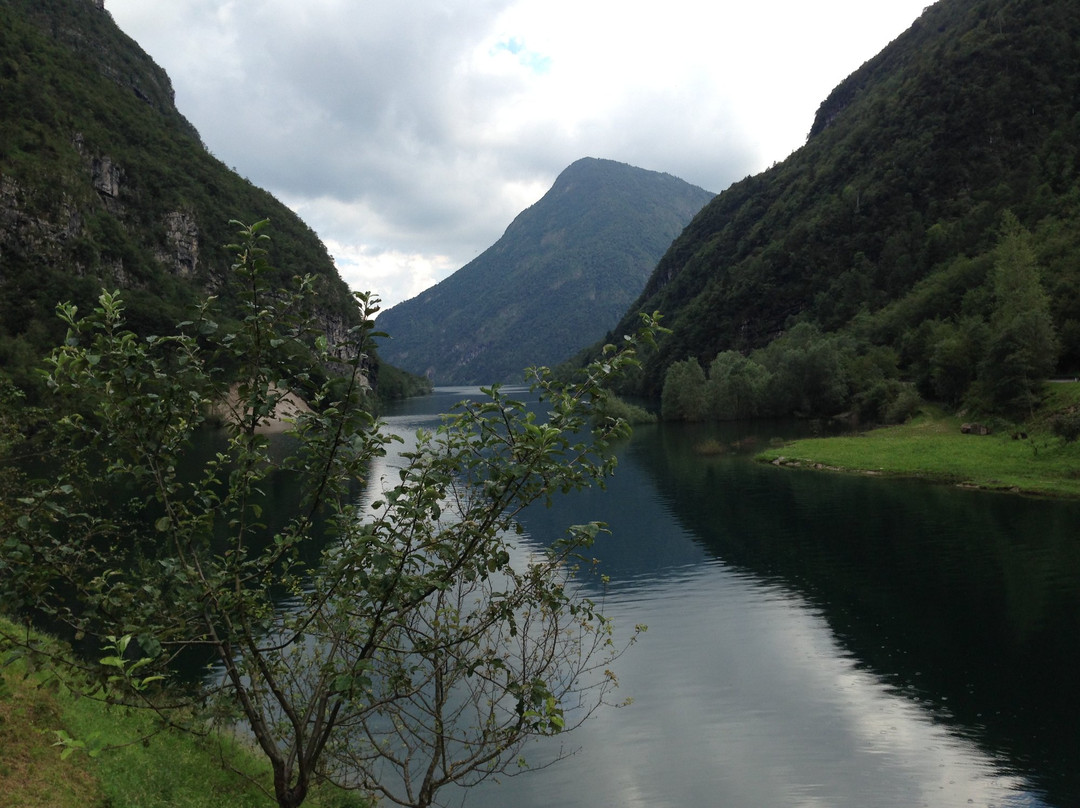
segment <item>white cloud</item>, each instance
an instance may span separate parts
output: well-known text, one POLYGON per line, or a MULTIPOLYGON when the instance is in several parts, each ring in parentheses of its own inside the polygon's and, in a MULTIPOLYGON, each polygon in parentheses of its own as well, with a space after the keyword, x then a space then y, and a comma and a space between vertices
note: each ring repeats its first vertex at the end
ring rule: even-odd
POLYGON ((397 288, 402 300, 412 298, 458 268, 449 256, 440 255, 408 254, 396 250, 376 251, 361 245, 344 244, 331 240, 326 245, 338 268, 340 275, 354 289, 397 288))
POLYGON ((714 192, 783 158, 803 142, 817 107, 832 87, 906 28, 926 1, 760 0, 756 3, 620 0, 308 0, 301 4, 284 0, 106 0, 115 21, 170 73, 179 105, 217 156, 294 207, 334 250, 351 285, 376 291, 390 306, 455 270, 495 241, 516 214, 540 197, 563 168, 583 156, 608 158, 671 173, 714 192))

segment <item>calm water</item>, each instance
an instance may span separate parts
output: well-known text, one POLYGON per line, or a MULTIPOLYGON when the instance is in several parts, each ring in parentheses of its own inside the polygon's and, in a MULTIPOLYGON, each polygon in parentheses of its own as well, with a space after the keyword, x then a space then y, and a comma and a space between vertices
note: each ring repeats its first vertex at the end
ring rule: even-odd
MULTIPOLYGON (((544 542, 560 535, 565 525, 592 519, 606 520, 614 533, 595 548, 612 580, 605 604, 621 626, 647 623, 650 631, 619 663, 620 695, 634 698, 632 706, 605 713, 559 742, 579 751, 552 768, 445 796, 448 804, 474 806, 643 806, 758 808, 798 806, 1080 806, 1080 701, 1076 687, 1080 653, 1080 506, 910 483, 777 469, 751 462, 752 446, 709 458, 692 451, 706 437, 730 444, 754 435, 766 442, 780 425, 701 427, 670 425, 641 428, 620 453, 620 465, 606 492, 591 491, 526 514, 529 541, 544 542)), ((403 404, 386 418, 394 428, 407 433, 469 392, 458 388, 403 404)))

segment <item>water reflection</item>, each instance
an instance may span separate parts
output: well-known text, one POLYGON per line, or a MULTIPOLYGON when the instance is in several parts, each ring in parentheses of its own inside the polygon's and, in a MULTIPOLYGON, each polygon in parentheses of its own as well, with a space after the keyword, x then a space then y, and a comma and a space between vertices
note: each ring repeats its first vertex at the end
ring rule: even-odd
MULTIPOLYGON (((755 806, 1029 806, 1078 804, 1080 791, 1075 768, 1080 713, 1072 681, 1080 657, 1076 649, 1080 555, 1069 529, 1080 513, 1077 507, 914 484, 783 470, 755 465, 743 452, 704 456, 693 451, 704 439, 746 447, 744 431, 660 426, 637 431, 607 492, 589 491, 528 512, 525 522, 533 541, 551 540, 573 521, 605 519, 614 533, 595 548, 613 582, 607 593, 608 610, 624 626, 647 622, 651 630, 619 665, 623 693, 636 699, 630 708, 604 714, 564 741, 582 747, 577 756, 551 769, 453 796, 468 805, 755 806)), ((416 400, 390 421, 409 430, 427 418, 416 400)), ((425 404, 439 411, 468 391, 461 390, 425 404)))
POLYGON ((601 716, 572 739, 582 747, 577 756, 553 769, 470 795, 467 805, 547 806, 553 804, 632 806, 887 806, 1040 805, 1038 799, 1024 793, 1022 781, 968 740, 953 734, 917 703, 901 697, 837 643, 821 613, 783 587, 765 584, 712 562, 690 575, 672 576, 659 586, 623 588, 607 604, 621 623, 649 621, 649 635, 620 666, 623 690, 636 698, 631 707, 601 716))
POLYGON ((922 484, 778 470, 730 462, 687 464, 679 432, 667 431, 635 443, 631 448, 696 537, 717 557, 763 577, 779 579, 820 607, 836 637, 868 668, 960 732, 1030 776, 1060 804, 1075 804, 1080 791, 1075 762, 1080 751, 1080 703, 1073 684, 1080 659, 1080 553, 1072 528, 1080 516, 1077 504, 1048 502, 922 484))

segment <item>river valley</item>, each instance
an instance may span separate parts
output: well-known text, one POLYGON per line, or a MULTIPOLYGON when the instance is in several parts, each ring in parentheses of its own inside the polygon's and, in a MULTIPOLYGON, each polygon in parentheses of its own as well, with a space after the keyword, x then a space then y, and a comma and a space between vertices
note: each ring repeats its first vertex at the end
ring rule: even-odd
MULTIPOLYGON (((569 524, 600 518, 612 531, 593 548, 611 584, 588 583, 625 631, 642 622, 650 629, 618 663, 619 696, 633 698, 631 706, 603 712, 573 734, 527 751, 537 761, 559 748, 577 752, 551 768, 444 796, 448 803, 482 808, 548 806, 784 808, 834 807, 1073 806, 1080 802, 1080 700, 1075 683, 1080 657, 1080 503, 1046 501, 902 481, 773 468, 753 462, 754 449, 773 438, 793 436, 808 425, 760 423, 711 425, 663 424, 639 428, 620 451, 620 464, 606 491, 594 490, 560 499, 551 509, 533 508, 524 518, 528 542, 550 542, 569 524), (728 450, 708 455, 695 450, 706 441, 728 450)), ((389 427, 404 434, 435 423, 434 415, 474 391, 458 387, 402 403, 386 414, 389 427)))

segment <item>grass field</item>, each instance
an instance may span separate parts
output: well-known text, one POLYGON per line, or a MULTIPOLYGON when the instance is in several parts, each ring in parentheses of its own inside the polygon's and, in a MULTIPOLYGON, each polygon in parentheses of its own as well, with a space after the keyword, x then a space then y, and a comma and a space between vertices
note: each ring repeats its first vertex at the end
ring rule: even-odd
MULTIPOLYGON (((128 712, 88 698, 77 699, 44 673, 28 670, 23 660, 0 666, 0 793, 3 805, 15 808, 261 808, 271 808, 277 803, 255 785, 271 786, 270 765, 232 738, 215 734, 202 738, 180 733, 154 733, 154 723, 149 714, 128 712), (91 746, 106 747, 93 757, 80 750, 62 759, 56 733, 61 730, 91 746), (238 771, 229 771, 223 765, 223 760, 238 771)), ((314 808, 361 808, 368 804, 355 794, 328 787, 311 795, 305 805, 314 808)), ((5 631, 13 628, 5 621, 5 631)))
MULTIPOLYGON (((884 476, 918 477, 959 485, 1056 497, 1080 497, 1080 442, 1068 443, 1050 433, 1043 416, 1021 427, 997 427, 989 436, 961 433, 963 419, 926 407, 917 417, 902 425, 876 429, 856 435, 802 440, 769 449, 758 456, 762 461, 884 476), (1026 437, 1014 438, 1022 430, 1026 437)), ((1080 399, 1080 383, 1049 384, 1044 414, 1076 406, 1080 399)))

